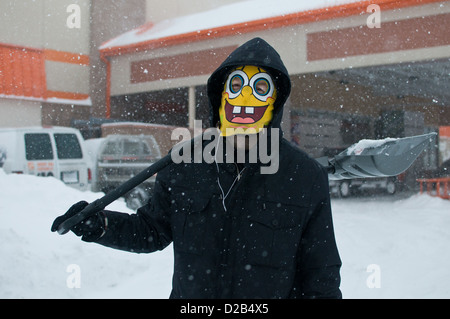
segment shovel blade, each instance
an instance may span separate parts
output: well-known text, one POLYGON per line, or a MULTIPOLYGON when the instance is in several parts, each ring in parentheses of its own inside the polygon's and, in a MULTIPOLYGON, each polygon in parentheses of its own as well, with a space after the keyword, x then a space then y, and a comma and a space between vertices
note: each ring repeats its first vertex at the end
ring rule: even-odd
POLYGON ((364 140, 359 142, 336 156, 331 162, 334 166, 335 170, 332 179, 345 179, 356 178, 379 177, 396 176, 407 170, 427 146, 436 137, 436 132, 427 134, 403 138, 396 139, 374 140, 376 141, 364 140))

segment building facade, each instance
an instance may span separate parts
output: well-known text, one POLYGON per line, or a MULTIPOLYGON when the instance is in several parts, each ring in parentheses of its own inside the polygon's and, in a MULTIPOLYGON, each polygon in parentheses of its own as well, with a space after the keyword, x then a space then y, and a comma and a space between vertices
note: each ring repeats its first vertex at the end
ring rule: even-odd
POLYGON ((236 2, 216 8, 155 23, 151 21, 103 44, 99 50, 108 67, 106 113, 108 117, 151 123, 191 126, 194 119, 200 119, 208 126, 208 104, 205 85, 210 73, 239 45, 254 37, 262 37, 278 50, 290 72, 293 88, 288 104, 290 111, 284 120, 284 130, 289 139, 315 156, 336 152, 363 138, 400 137, 434 131, 439 127, 450 123, 450 96, 447 89, 450 66, 450 38, 447 31, 450 26, 450 1, 417 0, 397 1, 392 0, 366 1, 349 1, 333 6, 321 1, 309 5, 292 1, 260 2, 265 11, 252 10, 253 2, 236 2))
MULTIPOLYGON (((450 1, 425 0, 329 1, 288 1, 200 0, 196 1, 168 0, 163 2, 154 0, 38 0, 34 1, 1 1, 0 9, 3 14, 0 22, 0 126, 53 125, 74 126, 81 129, 109 121, 127 121, 193 127, 194 120, 202 120, 204 127, 209 126, 209 108, 206 93, 206 82, 210 74, 232 50, 253 37, 262 37, 277 49, 289 70, 293 86, 283 124, 286 137, 314 156, 331 155, 362 138, 400 137, 434 131, 450 124, 450 93, 448 89, 450 69, 450 1)), ((85 138, 98 136, 98 130, 96 134, 85 134, 85 138)))
POLYGON ((57 118, 62 123, 70 122, 71 112, 76 116, 88 112, 91 105, 89 94, 89 33, 90 28, 89 19, 89 5, 90 1, 84 0, 73 1, 69 0, 39 0, 35 1, 0 1, 0 10, 2 16, 0 23, 0 126, 16 126, 39 125, 57 118))
POLYGON ((105 64, 100 59, 98 48, 102 42, 144 23, 146 2, 142 0, 121 1, 117 0, 37 0, 33 1, 0 1, 1 18, 0 23, 0 127, 14 127, 36 125, 52 125, 71 126, 74 120, 88 120, 92 117, 104 117, 105 93, 105 64))

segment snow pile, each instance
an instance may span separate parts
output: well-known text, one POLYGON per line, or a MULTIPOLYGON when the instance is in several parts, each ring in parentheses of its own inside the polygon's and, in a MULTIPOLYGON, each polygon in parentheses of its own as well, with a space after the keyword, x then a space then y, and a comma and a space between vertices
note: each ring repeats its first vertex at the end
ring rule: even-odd
MULTIPOLYGON (((102 196, 103 193, 82 192, 69 187, 54 178, 45 178, 28 175, 8 175, 0 168, 0 256, 0 298, 106 298, 110 297, 125 298, 167 298, 170 293, 172 258, 171 249, 147 255, 134 254, 111 249, 95 244, 85 243, 71 233, 61 236, 50 231, 51 224, 56 217, 62 214, 74 203, 80 200, 92 201, 102 196), (79 273, 80 288, 76 288, 74 284, 79 273)), ((116 201, 107 208, 114 210, 131 213, 123 201, 116 201)))
MULTIPOLYGON (((102 193, 82 192, 68 187, 55 178, 42 178, 24 175, 6 175, 0 168, 0 265, 0 298, 166 298, 170 295, 173 260, 171 246, 161 252, 141 255, 118 251, 98 245, 83 242, 71 233, 63 236, 50 232, 50 227, 55 217, 63 213, 74 203, 82 199, 92 201, 102 196, 102 193), (80 288, 76 288, 76 283, 80 283, 80 288)), ((450 202, 424 195, 415 195, 407 199, 375 198, 333 200, 335 230, 338 244, 343 262, 341 287, 345 298, 449 298, 450 238, 450 202)), ((121 200, 110 205, 109 209, 132 213, 121 200)))

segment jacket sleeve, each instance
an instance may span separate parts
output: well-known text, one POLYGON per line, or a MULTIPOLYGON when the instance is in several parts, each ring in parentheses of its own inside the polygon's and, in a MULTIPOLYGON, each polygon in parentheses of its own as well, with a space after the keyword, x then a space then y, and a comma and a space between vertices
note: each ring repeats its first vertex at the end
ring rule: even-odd
POLYGON ((167 168, 158 173, 153 192, 148 204, 138 209, 136 214, 129 214, 104 210, 108 222, 107 229, 104 235, 96 242, 102 245, 121 250, 139 253, 148 253, 163 249, 172 242, 172 237, 170 219, 170 193, 165 182, 165 176, 169 173, 167 168))
POLYGON ((343 298, 339 288, 340 284, 340 272, 341 262, 335 239, 331 210, 327 172, 321 169, 312 188, 310 211, 310 217, 308 221, 301 241, 298 266, 296 280, 296 286, 299 291, 295 293, 297 298, 343 298))

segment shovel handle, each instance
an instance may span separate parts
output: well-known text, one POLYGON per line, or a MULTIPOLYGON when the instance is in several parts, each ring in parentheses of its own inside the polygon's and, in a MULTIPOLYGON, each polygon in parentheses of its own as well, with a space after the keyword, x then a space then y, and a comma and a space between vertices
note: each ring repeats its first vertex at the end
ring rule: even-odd
POLYGON ((72 227, 89 217, 102 210, 108 205, 118 199, 153 175, 167 166, 172 162, 171 154, 169 154, 158 161, 151 165, 129 180, 125 182, 101 198, 98 199, 86 206, 82 211, 61 223, 56 231, 61 235, 66 234, 72 227))
POLYGON ((132 178, 120 185, 115 189, 98 199, 86 206, 82 211, 61 223, 56 231, 61 235, 66 234, 72 227, 89 217, 102 210, 108 205, 124 195, 137 186, 173 162, 172 157, 172 153, 176 152, 177 153, 181 151, 186 147, 202 141, 202 133, 191 140, 178 142, 173 148, 171 152, 159 160, 148 167, 132 178))

